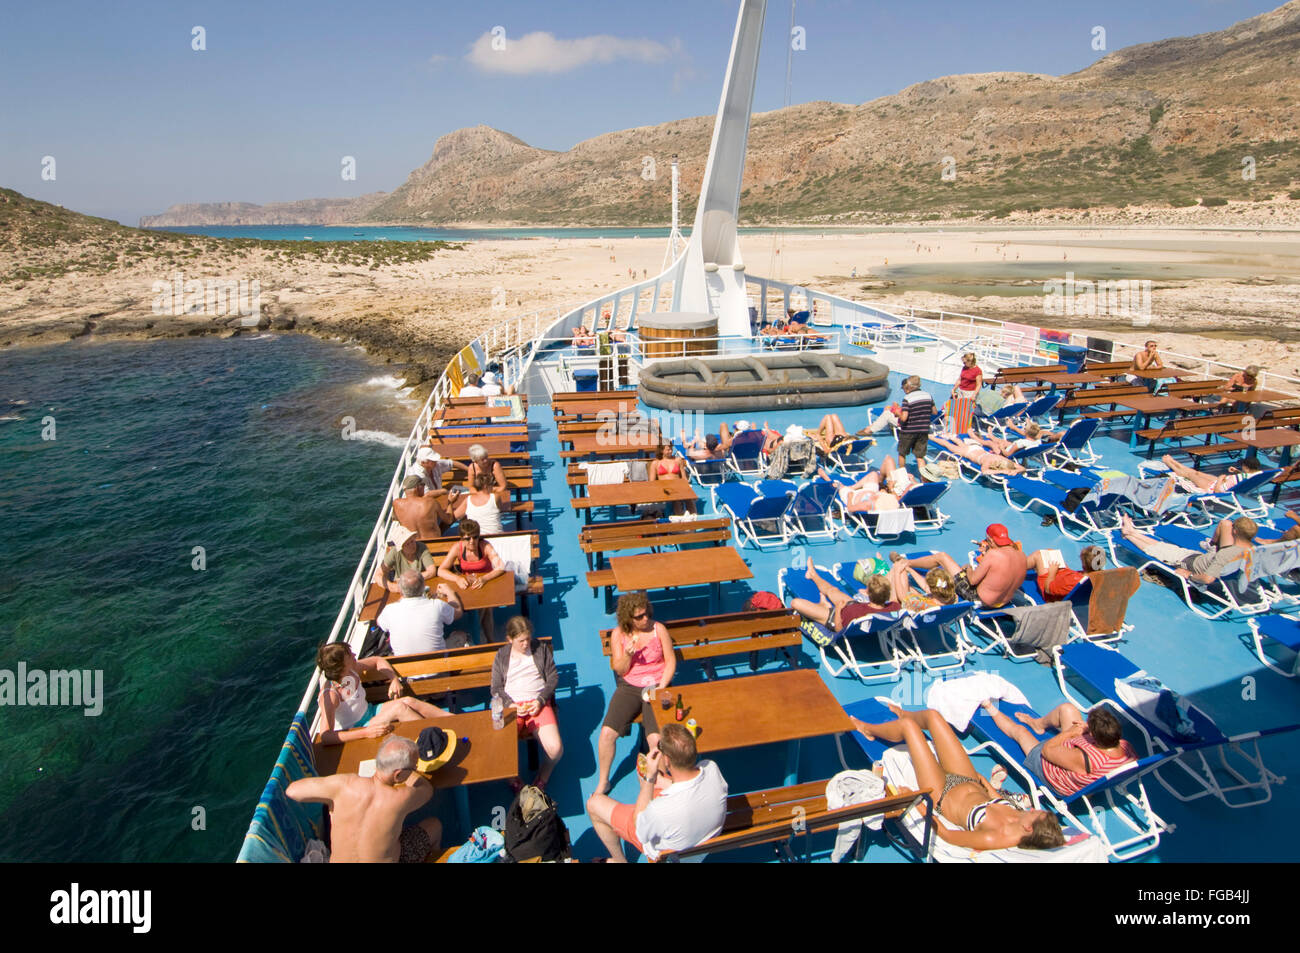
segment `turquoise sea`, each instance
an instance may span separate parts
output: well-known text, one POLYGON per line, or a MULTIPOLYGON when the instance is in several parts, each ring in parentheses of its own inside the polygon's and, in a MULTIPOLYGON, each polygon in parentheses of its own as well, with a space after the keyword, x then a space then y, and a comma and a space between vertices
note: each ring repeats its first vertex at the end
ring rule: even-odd
POLYGON ((418 406, 398 393, 396 380, 359 350, 292 334, 251 339, 69 344, 0 352, 0 511, 0 670, 103 670, 103 714, 88 718, 81 708, 1 707, 0 861, 232 861, 312 668, 313 647, 328 634, 418 406), (342 440, 344 416, 353 416, 360 439, 342 440), (196 569, 195 547, 202 547, 206 568, 196 569))

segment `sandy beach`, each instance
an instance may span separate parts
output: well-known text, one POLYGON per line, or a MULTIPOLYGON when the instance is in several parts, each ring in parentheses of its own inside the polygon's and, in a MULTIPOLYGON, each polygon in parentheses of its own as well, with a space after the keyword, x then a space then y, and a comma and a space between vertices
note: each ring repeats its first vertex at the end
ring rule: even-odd
MULTIPOLYGON (((1238 364, 1260 363, 1283 375, 1300 376, 1300 230, 1142 227, 1104 228, 1033 226, 929 226, 867 233, 821 232, 809 228, 741 237, 749 273, 812 287, 900 312, 912 308, 959 312, 1053 327, 1095 331, 1124 341, 1158 337, 1166 350, 1238 364), (1135 329, 1129 316, 1045 314, 1044 281, 1082 279, 1150 282, 1151 322, 1135 329)), ((147 259, 98 275, 69 274, 0 283, 0 346, 46 343, 73 338, 146 338, 235 333, 240 320, 201 314, 155 314, 156 282, 199 279, 259 282, 261 328, 299 331, 357 342, 382 359, 407 366, 407 380, 415 386, 434 380, 451 354, 487 326, 534 310, 553 314, 661 271, 666 243, 660 238, 485 241, 439 252, 428 261, 372 267, 285 260, 262 248, 195 252, 184 265, 147 259)))

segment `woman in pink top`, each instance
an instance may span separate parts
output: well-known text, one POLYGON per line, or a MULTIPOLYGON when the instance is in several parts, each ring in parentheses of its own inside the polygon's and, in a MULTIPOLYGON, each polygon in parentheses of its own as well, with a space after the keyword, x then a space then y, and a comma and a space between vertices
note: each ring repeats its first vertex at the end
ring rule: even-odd
POLYGON ((653 706, 657 702, 659 693, 670 685, 675 672, 676 660, 671 638, 665 626, 654 621, 650 605, 643 591, 621 595, 616 608, 617 625, 610 633, 611 666, 616 676, 616 685, 598 739, 598 779, 595 794, 604 794, 609 786, 609 777, 618 738, 627 735, 636 717, 640 714, 649 750, 654 751, 658 742, 653 706))

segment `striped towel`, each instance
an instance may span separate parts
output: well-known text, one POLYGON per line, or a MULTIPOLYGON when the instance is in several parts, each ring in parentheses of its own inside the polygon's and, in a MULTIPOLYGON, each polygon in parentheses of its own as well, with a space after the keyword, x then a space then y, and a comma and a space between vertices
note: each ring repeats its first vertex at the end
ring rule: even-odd
POLYGON ((960 435, 968 434, 971 430, 976 404, 976 398, 957 398, 948 400, 946 407, 945 416, 946 423, 945 432, 960 435))
POLYGON ((265 787, 238 856, 238 862, 263 862, 296 863, 305 855, 309 841, 321 838, 323 830, 323 807, 318 804, 304 804, 288 799, 284 792, 291 781, 316 775, 312 742, 306 712, 299 712, 295 717, 270 777, 265 787))

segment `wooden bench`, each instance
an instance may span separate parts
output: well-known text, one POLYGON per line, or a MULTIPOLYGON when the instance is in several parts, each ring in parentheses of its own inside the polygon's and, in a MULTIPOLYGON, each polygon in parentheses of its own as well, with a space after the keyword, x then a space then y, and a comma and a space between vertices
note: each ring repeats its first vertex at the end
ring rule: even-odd
MULTIPOLYGON (((798 614, 785 609, 738 612, 665 622, 679 661, 700 661, 709 677, 716 677, 712 660, 728 656, 749 654, 751 670, 757 670, 759 653, 770 649, 783 655, 793 665, 796 659, 790 650, 799 648, 802 640, 801 619, 798 614)), ((600 632, 603 654, 611 655, 610 639, 613 629, 605 629, 600 632)))
POLYGON ((659 862, 675 862, 689 858, 773 843, 782 860, 795 861, 796 838, 802 836, 804 860, 809 858, 811 835, 837 829, 840 824, 873 816, 900 817, 918 803, 924 801, 927 806, 923 849, 928 851, 932 814, 931 792, 927 790, 898 795, 834 810, 828 808, 825 793, 828 780, 797 784, 787 787, 729 797, 722 833, 692 848, 660 853, 659 862))
MULTIPOLYGON (((492 665, 498 651, 509 642, 467 646, 435 652, 386 658, 405 683, 408 691, 415 696, 430 696, 490 687, 492 665)), ((381 703, 388 699, 388 681, 377 680, 365 683, 367 701, 381 703)), ((550 642, 551 637, 539 637, 539 641, 550 642)))
POLYGON ((1191 438, 1205 436, 1204 446, 1212 445, 1216 436, 1240 430, 1242 425, 1241 414, 1214 414, 1200 416, 1180 417, 1169 420, 1160 427, 1136 431, 1136 439, 1149 441, 1147 457, 1152 457, 1157 443, 1169 441, 1179 441, 1191 438))
POLYGON ((656 549, 667 546, 677 546, 710 543, 716 545, 731 540, 731 518, 724 517, 675 522, 660 520, 641 520, 627 521, 620 525, 596 524, 584 527, 579 536, 580 549, 587 555, 589 569, 601 565, 603 554, 634 549, 656 549))
POLYGON ((1122 361, 1098 362, 1094 361, 1086 362, 1083 371, 1088 373, 1092 373, 1107 377, 1115 377, 1128 372, 1132 366, 1132 360, 1122 361))
POLYGON ((1173 381, 1166 386, 1165 391, 1168 396, 1189 399, 1213 395, 1219 392, 1226 382, 1218 380, 1192 380, 1188 381, 1173 381))
POLYGON ((1067 366, 1061 363, 1056 364, 1009 367, 998 368, 990 385, 996 388, 1009 383, 1016 384, 1026 381, 1033 381, 1044 375, 1069 372, 1067 366))
MULTIPOLYGON (((502 469, 509 488, 531 491, 534 487, 533 469, 531 465, 521 464, 503 465, 502 469)), ((465 479, 459 471, 449 470, 443 473, 443 487, 461 486, 465 483, 465 479)))

